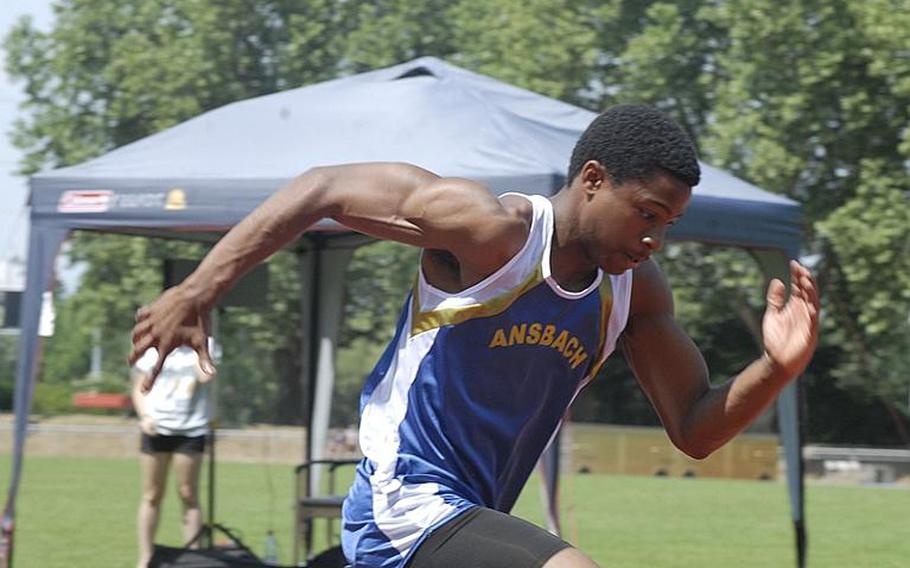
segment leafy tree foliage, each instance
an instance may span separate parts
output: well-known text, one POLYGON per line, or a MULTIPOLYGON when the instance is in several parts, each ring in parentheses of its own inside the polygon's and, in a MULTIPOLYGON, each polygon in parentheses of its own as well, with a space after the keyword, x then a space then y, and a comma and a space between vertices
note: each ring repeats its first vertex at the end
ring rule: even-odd
MULTIPOLYGON (((274 2, 174 0, 97 2, 66 0, 56 6, 57 23, 49 33, 40 32, 24 19, 5 40, 9 75, 23 79, 29 99, 25 105, 26 117, 17 123, 13 141, 26 152, 22 172, 76 163, 232 101, 334 76, 342 45, 336 24, 345 23, 344 6, 331 2, 274 2)), ((93 329, 101 329, 105 373, 127 375, 123 366, 134 309, 160 292, 162 259, 169 256, 200 256, 177 244, 77 233, 71 244, 71 259, 88 265, 80 290, 59 304, 58 335, 48 342, 42 379, 51 383, 81 379, 87 374, 93 329)), ((292 261, 274 263, 269 311, 255 314, 232 308, 225 316, 224 330, 233 330, 232 317, 249 337, 225 336, 225 364, 221 367, 222 407, 230 410, 226 420, 300 420, 300 390, 298 282, 292 261), (267 375, 262 360, 272 360, 275 371, 267 375)))
POLYGON ((832 310, 826 330, 831 340, 839 344, 852 344, 856 348, 844 353, 841 365, 831 371, 842 383, 854 389, 861 388, 890 401, 896 402, 906 400, 910 364, 906 352, 910 339, 910 327, 906 324, 910 316, 910 206, 904 186, 883 173, 883 164, 865 162, 858 193, 818 226, 826 241, 826 274, 831 280, 828 287, 832 310))
POLYGON ((812 378, 810 388, 821 380, 836 380, 839 388, 855 391, 857 381, 865 393, 883 397, 903 444, 910 444, 906 431, 908 377, 906 353, 907 322, 906 283, 905 243, 895 226, 901 224, 910 185, 908 169, 907 125, 910 121, 910 69, 900 54, 910 37, 906 24, 908 2, 805 1, 785 4, 753 0, 720 3, 702 15, 728 31, 729 48, 717 58, 726 73, 717 90, 710 131, 704 145, 715 161, 762 186, 802 201, 807 218, 807 249, 820 254, 819 275, 822 286, 825 321, 822 348, 812 367, 829 369, 829 374, 812 378), (834 361, 819 358, 825 355, 836 356, 834 361), (874 280, 866 275, 874 267, 874 280))
POLYGON ((13 388, 16 365, 19 345, 18 336, 14 335, 10 335, 0 334, 0 408, 12 408, 13 388))
POLYGON ((453 58, 456 63, 498 78, 506 82, 556 98, 577 102, 596 59, 595 41, 596 37, 595 11, 582 3, 566 0, 501 0, 490 2, 479 0, 465 0, 455 4, 449 11, 459 51, 453 58))
POLYGON ((445 0, 427 0, 419 3, 406 0, 378 0, 371 2, 356 2, 351 4, 352 20, 356 22, 346 39, 344 48, 345 70, 349 72, 360 72, 395 64, 421 56, 448 57, 455 52, 452 29, 445 17, 446 10, 450 3, 445 0))
MULTIPOLYGON (((830 421, 831 415, 863 415, 865 424, 881 423, 883 412, 864 412, 869 396, 878 398, 889 410, 889 426, 869 426, 867 441, 910 444, 906 431, 908 376, 905 348, 908 331, 903 237, 893 229, 907 204, 910 71, 905 55, 909 32, 907 1, 897 0, 857 3, 833 0, 780 3, 762 0, 653 2, 633 7, 623 5, 621 18, 629 30, 615 54, 620 83, 605 101, 647 100, 675 116, 697 137, 703 159, 764 187, 802 202, 806 219, 806 252, 817 254, 824 309, 822 344, 805 378, 809 389, 810 433, 822 442, 858 438, 830 421), (888 187, 890 198, 874 198, 866 186, 888 187), (835 413, 813 412, 834 399, 843 403, 835 413), (857 277, 867 273, 869 260, 875 258, 875 283, 857 277), (872 203, 891 206, 887 215, 872 203)), ((759 278, 742 270, 748 266, 731 260, 729 251, 707 251, 703 254, 677 256, 663 262, 672 279, 679 313, 702 348, 735 330, 734 320, 712 321, 710 314, 733 314, 751 330, 760 314, 759 278), (702 327, 699 322, 710 322, 714 331, 702 327)), ((745 354, 734 345, 737 359, 745 354)))

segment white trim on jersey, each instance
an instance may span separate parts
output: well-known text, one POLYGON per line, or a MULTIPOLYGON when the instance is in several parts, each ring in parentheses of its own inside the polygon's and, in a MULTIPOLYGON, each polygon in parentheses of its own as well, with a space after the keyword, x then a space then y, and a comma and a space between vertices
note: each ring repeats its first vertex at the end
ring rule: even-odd
MULTIPOLYGON (((538 261, 543 250, 547 245, 546 238, 534 238, 540 223, 546 219, 537 214, 540 207, 539 202, 534 208, 531 225, 526 241, 520 250, 501 267, 492 274, 465 290, 453 293, 447 292, 435 287, 427 281, 421 267, 418 277, 418 298, 421 312, 439 309, 457 308, 484 303, 518 286, 538 268, 538 261)), ((544 197, 507 193, 500 197, 508 195, 518 195, 525 198, 535 197, 546 201, 544 197)))
MULTIPOLYGON (((376 525, 389 539, 404 558, 423 533, 414 527, 428 527, 452 513, 455 509, 436 494, 439 488, 434 484, 406 485, 395 477, 400 440, 397 432, 407 412, 408 392, 416 376, 420 363, 432 347, 439 329, 435 329, 412 337, 407 333, 401 333, 394 357, 387 373, 373 391, 363 411, 360 429, 360 444, 365 457, 376 467, 370 478, 373 501, 373 514, 376 525)), ((404 329, 410 329, 411 312, 408 306, 409 312, 404 329)))

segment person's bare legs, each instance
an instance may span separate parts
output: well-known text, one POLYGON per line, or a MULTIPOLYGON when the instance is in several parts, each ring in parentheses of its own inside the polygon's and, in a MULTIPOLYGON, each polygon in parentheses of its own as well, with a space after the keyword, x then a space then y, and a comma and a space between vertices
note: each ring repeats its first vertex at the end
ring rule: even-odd
POLYGON ((573 548, 565 548, 549 559, 543 566, 543 568, 598 568, 598 565, 595 563, 583 553, 577 549, 573 548))
MULTIPOLYGON (((184 541, 188 542, 196 536, 202 527, 202 514, 198 497, 198 485, 203 453, 174 453, 174 468, 178 494, 182 504, 182 530, 184 541)), ((193 545, 198 548, 198 542, 193 545)))
POLYGON ((170 459, 170 453, 140 453, 140 464, 142 472, 142 492, 137 517, 138 549, 138 568, 145 568, 152 557, 153 543, 158 523, 170 459))

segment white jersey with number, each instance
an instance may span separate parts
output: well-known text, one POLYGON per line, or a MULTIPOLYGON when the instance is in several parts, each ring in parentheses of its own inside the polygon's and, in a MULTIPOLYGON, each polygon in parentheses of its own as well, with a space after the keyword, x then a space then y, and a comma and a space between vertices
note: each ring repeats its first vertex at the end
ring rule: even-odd
MULTIPOLYGON (((209 419, 209 384, 198 382, 198 356, 194 350, 188 347, 182 346, 174 350, 167 358, 150 392, 144 396, 144 412, 154 419, 157 433, 163 435, 199 436, 207 434, 209 419)), ((149 348, 135 364, 136 371, 147 374, 152 368, 158 356, 156 348, 149 348)))

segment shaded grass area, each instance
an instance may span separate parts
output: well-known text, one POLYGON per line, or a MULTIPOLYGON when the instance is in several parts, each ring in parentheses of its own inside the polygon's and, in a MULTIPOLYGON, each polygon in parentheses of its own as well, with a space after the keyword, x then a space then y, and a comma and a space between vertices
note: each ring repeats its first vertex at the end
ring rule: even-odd
MULTIPOLYGON (((565 478, 562 495, 565 535, 605 567, 712 567, 716 566, 775 567, 795 566, 786 486, 775 482, 575 475, 565 478)), ((27 458, 18 504, 15 562, 16 567, 135 567, 135 516, 139 495, 139 466, 135 460, 51 458, 27 458)), ((910 556, 910 489, 890 487, 849 487, 809 485, 807 497, 807 517, 810 533, 809 566, 907 567, 910 556)), ((267 529, 275 529, 283 562, 290 563, 292 539, 293 468, 287 465, 218 463, 215 520, 236 531, 253 551, 261 554, 267 529)), ((180 546, 179 507, 171 478, 157 542, 180 546)), ((532 479, 514 512, 538 524, 543 519, 536 481, 532 479)), ((0 456, 0 483, 6 488, 10 469, 10 456, 0 456)))

